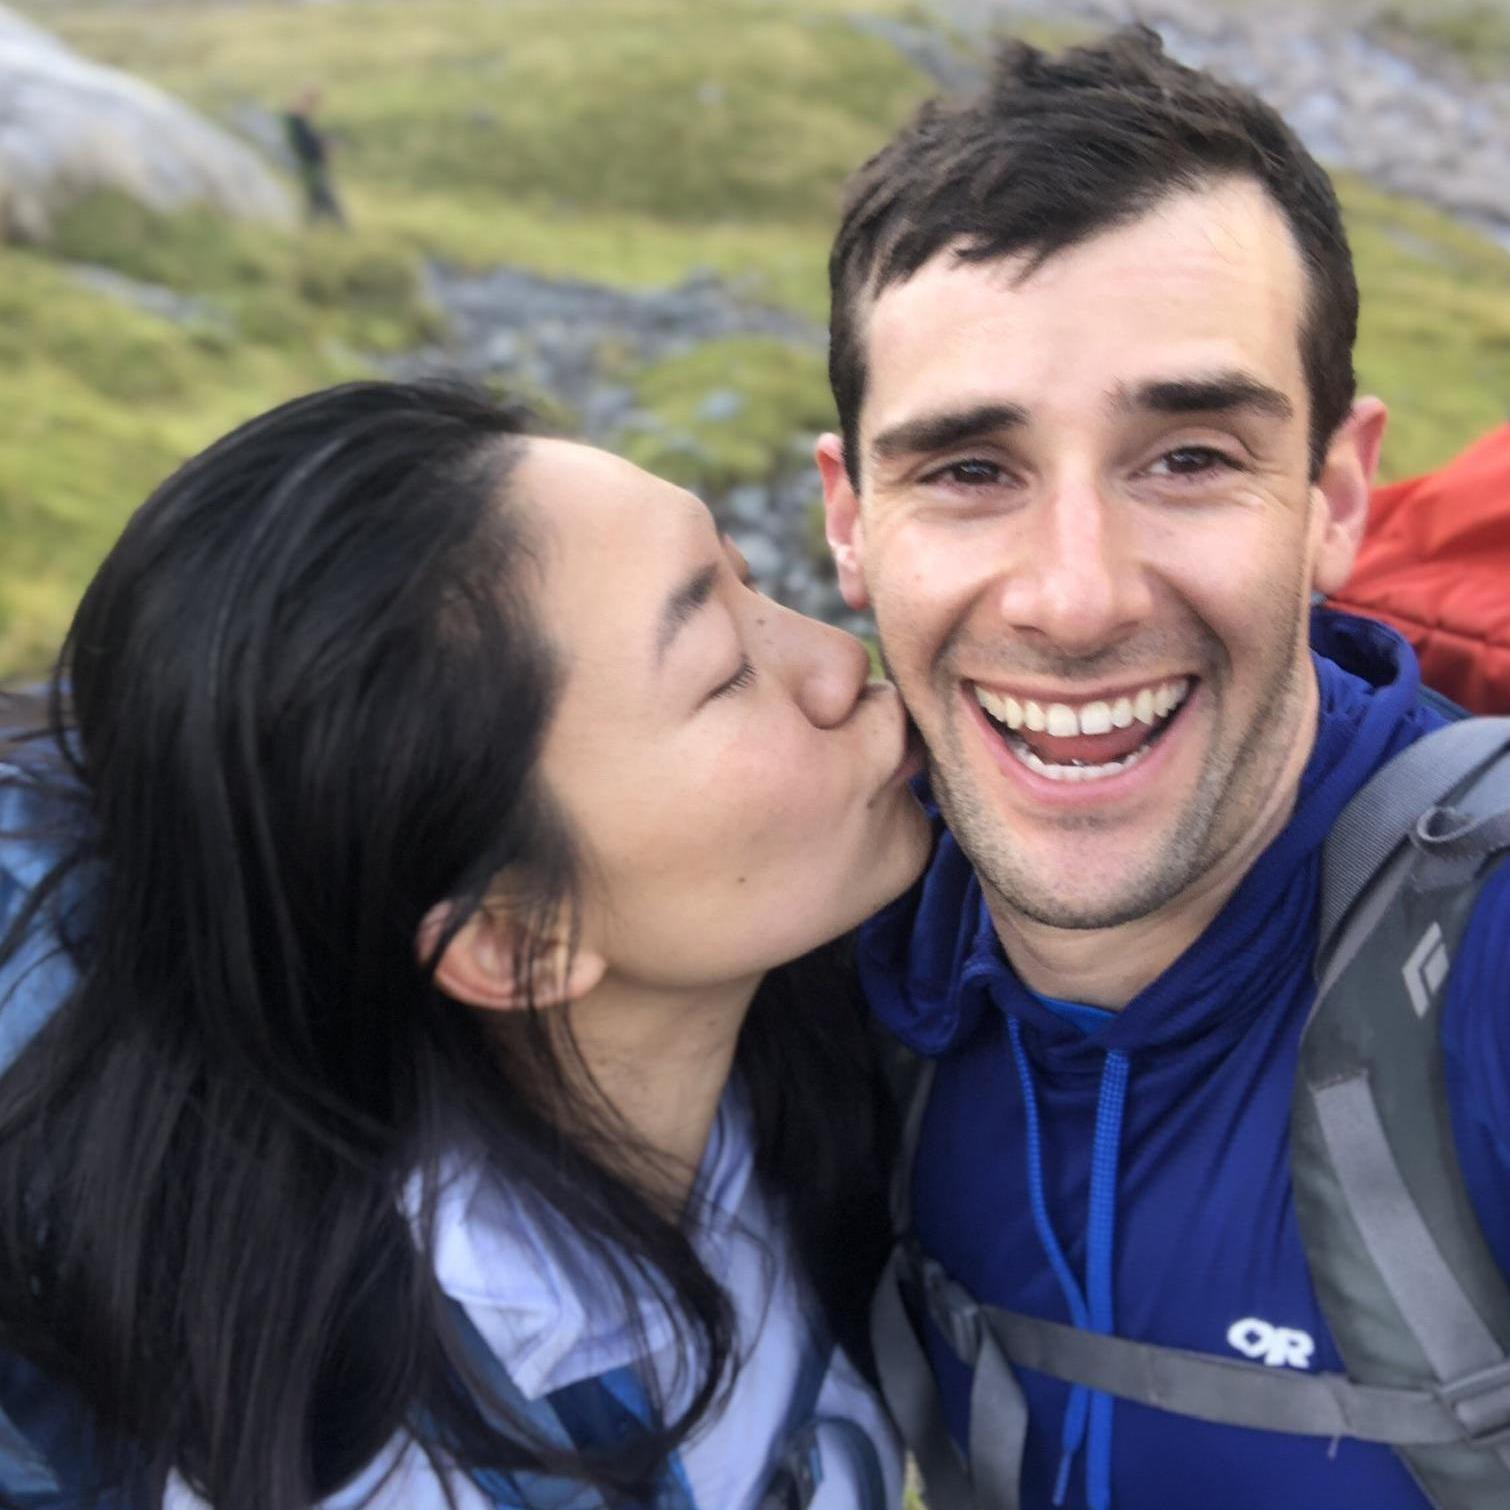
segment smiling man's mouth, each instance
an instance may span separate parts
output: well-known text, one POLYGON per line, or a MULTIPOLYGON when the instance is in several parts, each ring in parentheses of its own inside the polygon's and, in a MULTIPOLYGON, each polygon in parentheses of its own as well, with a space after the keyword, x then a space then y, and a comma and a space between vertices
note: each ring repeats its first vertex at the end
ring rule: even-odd
POLYGON ((1043 702, 975 685, 972 691, 987 718, 1008 749, 1024 766, 1049 779, 1064 781, 1095 781, 1117 775, 1141 761, 1169 728, 1194 685, 1190 678, 1182 677, 1143 685, 1113 698, 1076 703, 1043 702))

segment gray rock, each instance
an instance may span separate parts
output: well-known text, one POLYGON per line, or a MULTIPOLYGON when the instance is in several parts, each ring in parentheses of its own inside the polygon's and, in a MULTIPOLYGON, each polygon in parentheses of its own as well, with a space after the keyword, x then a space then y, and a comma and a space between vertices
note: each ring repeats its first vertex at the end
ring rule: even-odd
POLYGON ((291 197, 262 160, 251 149, 161 91, 125 73, 90 62, 38 28, 0 6, 0 234, 45 241, 57 212, 88 192, 109 188, 122 192, 155 210, 170 211, 200 202, 240 217, 290 224, 294 213, 291 197))
MULTIPOLYGON (((447 317, 451 334, 444 348, 413 353, 385 365, 397 377, 441 365, 478 376, 504 372, 548 393, 583 419, 585 438, 605 443, 632 409, 632 401, 593 399, 603 382, 603 352, 612 351, 618 369, 639 368, 689 350, 703 342, 731 335, 764 335, 821 351, 825 332, 797 316, 740 299, 716 274, 699 271, 674 287, 639 292, 504 268, 476 273, 434 263, 426 268, 425 288, 430 301, 447 317)), ((700 418, 718 423, 736 417, 744 401, 736 391, 719 389, 706 396, 700 418)))
POLYGON ((628 422, 639 414, 635 407, 634 391, 624 385, 600 381, 592 388, 578 415, 584 432, 597 435, 607 435, 623 429, 628 422))
POLYGON ((480 361, 489 369, 506 371, 516 366, 520 362, 523 346, 519 333, 513 330, 503 329, 491 333, 481 345, 480 361))
MULTIPOLYGON (((1107 28, 1136 18, 1158 29, 1171 55, 1252 87, 1280 110, 1319 158, 1332 167, 1355 170, 1387 190, 1414 195, 1510 244, 1510 85, 1473 78, 1454 59, 1403 43, 1387 23, 1387 7, 1379 0, 1337 0, 1324 8, 1287 3, 1241 10, 1202 0, 926 0, 938 20, 981 45, 1024 17, 1083 20, 1107 28)), ((916 56, 906 37, 892 38, 907 56, 916 56)))

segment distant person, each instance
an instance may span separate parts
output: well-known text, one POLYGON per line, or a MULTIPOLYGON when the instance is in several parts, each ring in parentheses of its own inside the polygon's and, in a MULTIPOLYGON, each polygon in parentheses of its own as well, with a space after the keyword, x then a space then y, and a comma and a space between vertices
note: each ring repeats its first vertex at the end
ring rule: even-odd
POLYGON ((662 1510, 897 1510, 901 1454, 863 1370, 868 1300, 888 1244, 878 1105, 859 1000, 824 947, 918 876, 930 842, 896 690, 869 679, 862 643, 760 596, 696 498, 598 450, 527 434, 519 416, 463 389, 364 383, 308 396, 251 422, 184 466, 139 509, 85 594, 67 645, 53 730, 0 751, 0 1504, 147 1510, 208 1502, 216 1510, 657 1506, 662 1510))
POLYGON ((322 99, 319 89, 310 86, 293 100, 284 116, 287 138, 305 194, 307 219, 312 225, 325 219, 344 228, 346 218, 331 181, 330 160, 331 138, 315 123, 322 99))

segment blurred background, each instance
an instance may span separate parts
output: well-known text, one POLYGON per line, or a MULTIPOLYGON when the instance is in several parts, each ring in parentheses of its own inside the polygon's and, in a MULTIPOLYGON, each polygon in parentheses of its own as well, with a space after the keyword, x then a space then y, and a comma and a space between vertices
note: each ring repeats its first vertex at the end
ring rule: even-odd
MULTIPOLYGON (((1126 18, 1119 0, 196 0, 10 0, 0 23, 0 678, 34 673, 49 663, 81 588, 130 511, 176 463, 240 420, 302 390, 356 376, 459 370, 538 402, 562 425, 697 489, 736 535, 764 585, 797 607, 841 618, 824 556, 810 441, 832 422, 824 369, 825 261, 841 180, 930 92, 969 84, 996 32, 1061 44, 1126 18)), ((1339 178, 1365 298, 1359 376, 1393 408, 1384 473, 1397 478, 1434 466, 1510 413, 1510 0, 1331 0, 1291 12, 1269 0, 1146 0, 1137 7, 1176 54, 1254 84, 1284 111, 1339 178)))

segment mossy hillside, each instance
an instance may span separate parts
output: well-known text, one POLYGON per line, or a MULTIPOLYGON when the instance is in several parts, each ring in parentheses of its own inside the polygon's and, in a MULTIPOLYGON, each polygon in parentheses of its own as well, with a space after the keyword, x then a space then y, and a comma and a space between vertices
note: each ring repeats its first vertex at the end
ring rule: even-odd
MULTIPOLYGON (((841 6, 732 4, 714 22, 697 3, 450 4, 374 4, 317 9, 265 3, 234 7, 38 8, 37 16, 86 53, 157 81, 219 117, 252 103, 275 108, 291 89, 290 61, 326 87, 354 233, 282 236, 192 213, 161 221, 116 198, 96 197, 65 218, 47 255, 0 248, 10 361, 1 384, 12 420, 0 442, 0 479, 10 546, 0 567, 0 673, 36 667, 59 636, 81 585, 128 512, 174 463, 239 419, 306 388, 369 369, 364 356, 419 343, 430 329, 417 284, 423 254, 480 265, 495 261, 635 286, 673 282, 699 267, 713 267, 756 296, 822 316, 824 240, 838 181, 928 89, 887 47, 850 29, 841 6), (57 269, 61 261, 91 262, 204 299, 216 317, 185 329, 80 290, 57 269)), ((752 466, 747 442, 737 468, 752 466)))
POLYGON ((80 203, 58 223, 56 243, 45 252, 0 247, 0 399, 8 420, 0 439, 0 525, 7 546, 0 564, 0 674, 38 669, 55 646, 83 583, 131 510, 179 461, 253 413, 305 389, 370 372, 369 353, 407 349, 435 332, 435 316, 420 295, 418 258, 375 235, 356 241, 229 226, 206 212, 156 218, 124 198, 104 194, 80 203), (192 297, 199 310, 179 324, 83 287, 70 272, 70 263, 94 264, 192 297))
POLYGON ((625 258, 624 274, 639 282, 667 282, 698 265, 759 274, 789 230, 821 231, 832 212, 836 184, 927 91, 927 82, 884 42, 861 34, 846 19, 847 5, 790 0, 522 0, 498 4, 441 0, 421 6, 371 0, 342 6, 155 6, 150 27, 136 13, 90 7, 65 11, 52 23, 82 51, 150 77, 215 116, 249 102, 276 109, 300 77, 319 81, 325 90, 328 123, 338 136, 337 168, 363 226, 395 228, 418 249, 470 263, 508 262, 597 277, 625 258))
MULTIPOLYGON (((254 1, 236 6, 34 7, 37 16, 84 50, 168 85, 219 118, 256 103, 273 108, 305 78, 326 86, 328 124, 343 135, 337 169, 356 224, 352 235, 276 235, 192 215, 156 222, 121 201, 95 200, 65 219, 59 246, 46 254, 0 249, 7 361, 0 384, 10 421, 0 439, 0 496, 9 547, 0 566, 0 671, 36 665, 61 630, 79 588, 127 512, 177 460, 247 414, 300 390, 366 369, 365 355, 418 341, 429 322, 416 282, 422 255, 481 265, 497 262, 628 286, 670 284, 697 268, 714 268, 749 294, 823 319, 825 258, 841 176, 886 137, 931 87, 886 44, 851 27, 843 5, 760 0, 564 0, 560 3, 363 3, 319 8, 254 1), (97 262, 202 298, 222 317, 182 328, 81 291, 59 270, 60 258, 97 262)), ((1392 476, 1438 463, 1510 407, 1510 345, 1504 336, 1510 256, 1422 209, 1344 184, 1366 299, 1359 371, 1397 412, 1385 463, 1392 476)), ((830 423, 819 355, 738 340, 630 375, 652 422, 621 439, 636 457, 708 490, 790 464, 794 437, 830 423), (703 384, 740 393, 738 412, 721 419, 700 412, 703 384)))
POLYGON ((405 350, 440 333, 439 317, 423 300, 419 260, 411 249, 378 232, 349 237, 326 228, 312 234, 288 235, 230 222, 206 209, 192 209, 170 217, 157 216, 123 195, 102 193, 81 201, 60 218, 48 250, 52 260, 105 265, 132 278, 202 299, 222 316, 228 337, 295 348, 338 341, 377 354, 405 350))

